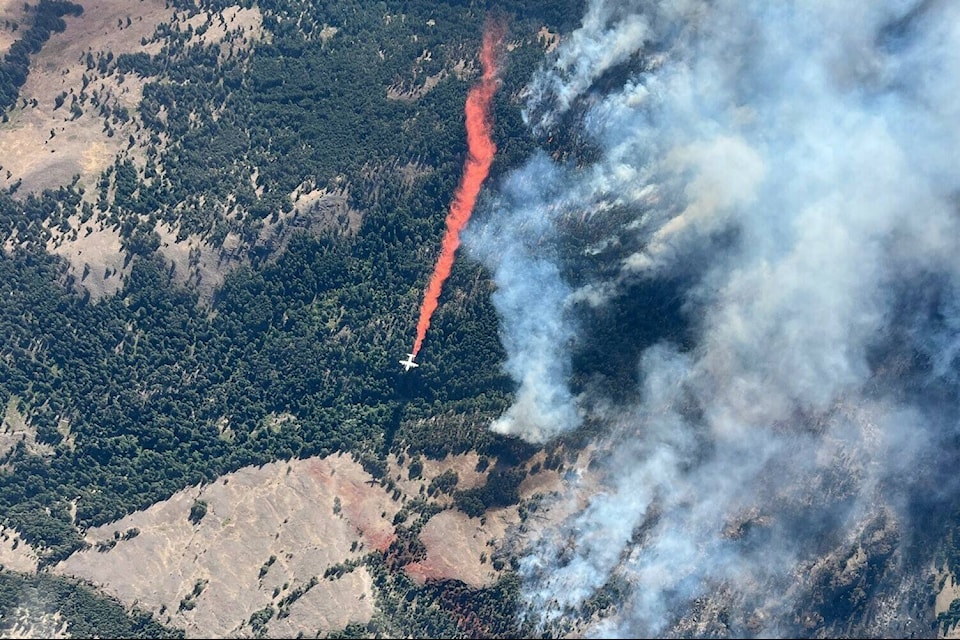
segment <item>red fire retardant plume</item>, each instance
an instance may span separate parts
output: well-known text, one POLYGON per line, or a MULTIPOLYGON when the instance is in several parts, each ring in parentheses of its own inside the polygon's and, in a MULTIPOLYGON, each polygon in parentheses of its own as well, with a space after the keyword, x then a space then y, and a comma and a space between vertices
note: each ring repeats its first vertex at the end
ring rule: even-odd
POLYGON ((442 243, 442 248, 433 273, 426 288, 418 322, 416 339, 412 351, 413 356, 417 355, 421 348, 444 283, 450 275, 456 251, 460 244, 460 233, 469 220, 482 185, 487 176, 496 151, 496 146, 491 137, 491 124, 489 118, 490 103, 499 85, 495 56, 497 48, 502 38, 502 28, 489 23, 484 34, 481 56, 483 74, 479 82, 469 91, 465 106, 467 141, 469 151, 460 183, 457 188, 446 221, 446 230, 442 243))

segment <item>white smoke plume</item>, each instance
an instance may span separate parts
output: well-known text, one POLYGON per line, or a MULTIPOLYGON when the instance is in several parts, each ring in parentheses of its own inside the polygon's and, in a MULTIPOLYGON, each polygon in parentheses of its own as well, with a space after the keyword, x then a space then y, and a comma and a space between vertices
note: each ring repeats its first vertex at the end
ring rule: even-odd
POLYGON ((567 480, 572 516, 539 539, 522 561, 528 622, 555 631, 614 586, 621 599, 615 614, 591 630, 599 635, 786 635, 854 627, 891 635, 906 632, 881 622, 868 602, 904 590, 918 494, 949 510, 957 489, 941 472, 956 460, 960 326, 960 169, 960 4, 943 0, 878 0, 874 2, 722 0, 590 1, 581 29, 565 35, 553 58, 530 82, 526 121, 542 138, 577 130, 593 151, 561 166, 542 153, 508 177, 465 243, 494 273, 508 373, 519 383, 515 404, 493 428, 541 443, 590 423, 598 437, 594 482, 567 480), (608 394, 603 371, 576 365, 579 353, 635 354, 632 394, 608 394), (645 324, 645 294, 667 287, 680 303, 673 327, 645 324), (625 317, 616 328, 595 319, 625 317), (851 571, 829 573, 836 559, 851 571))
POLYGON ((550 260, 548 245, 555 237, 555 217, 561 213, 561 201, 547 203, 561 188, 562 174, 542 156, 537 156, 527 165, 537 181, 528 180, 528 175, 518 174, 508 181, 497 204, 503 213, 472 235, 475 254, 493 269, 499 288, 492 298, 497 309, 514 320, 502 339, 509 354, 505 369, 521 384, 512 407, 491 426, 497 432, 522 436, 530 441, 543 442, 559 433, 578 427, 580 420, 570 389, 560 382, 570 375, 570 362, 563 355, 569 348, 573 330, 565 309, 571 290, 562 280, 557 266, 550 260), (498 240, 512 229, 518 232, 515 240, 507 244, 498 240), (536 313, 526 313, 531 304, 536 308, 536 313))

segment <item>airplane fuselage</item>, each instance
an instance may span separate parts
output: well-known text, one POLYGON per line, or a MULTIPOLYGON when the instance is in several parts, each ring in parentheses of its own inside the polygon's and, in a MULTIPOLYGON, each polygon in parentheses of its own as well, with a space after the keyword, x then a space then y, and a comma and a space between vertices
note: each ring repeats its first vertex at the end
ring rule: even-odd
POLYGON ((418 367, 420 365, 414 362, 414 353, 409 353, 406 359, 398 362, 404 367, 404 371, 408 371, 412 368, 418 367))

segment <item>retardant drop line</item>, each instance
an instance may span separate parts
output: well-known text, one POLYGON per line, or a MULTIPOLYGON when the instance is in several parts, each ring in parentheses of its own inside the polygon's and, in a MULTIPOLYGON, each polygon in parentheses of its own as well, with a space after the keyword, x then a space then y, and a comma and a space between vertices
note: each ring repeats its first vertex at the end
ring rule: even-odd
POLYGON ((451 273, 456 251, 460 244, 460 234, 468 222, 476 203, 482 185, 488 175, 496 150, 491 134, 492 127, 489 113, 492 99, 499 85, 496 53, 503 36, 503 27, 489 22, 485 29, 481 53, 482 77, 469 91, 465 106, 468 155, 460 182, 455 192, 446 221, 446 229, 442 242, 441 252, 425 291, 418 322, 416 339, 412 351, 413 358, 420 351, 441 293, 443 285, 451 273))

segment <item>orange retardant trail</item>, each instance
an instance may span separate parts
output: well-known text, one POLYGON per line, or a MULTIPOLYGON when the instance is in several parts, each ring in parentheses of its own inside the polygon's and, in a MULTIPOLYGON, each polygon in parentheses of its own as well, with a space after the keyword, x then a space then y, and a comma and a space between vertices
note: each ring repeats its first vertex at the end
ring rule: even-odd
POLYGON ((469 91, 465 106, 467 139, 469 154, 464 166, 464 171, 446 219, 446 231, 442 241, 442 248, 433 273, 426 288, 418 322, 416 339, 412 351, 413 356, 417 355, 421 348, 444 283, 450 275, 456 251, 460 244, 460 233, 467 223, 473 210, 482 185, 487 176, 496 151, 496 146, 491 137, 491 124, 489 118, 490 103, 498 87, 495 53, 502 37, 502 29, 489 25, 484 34, 481 58, 483 72, 481 80, 469 91))

